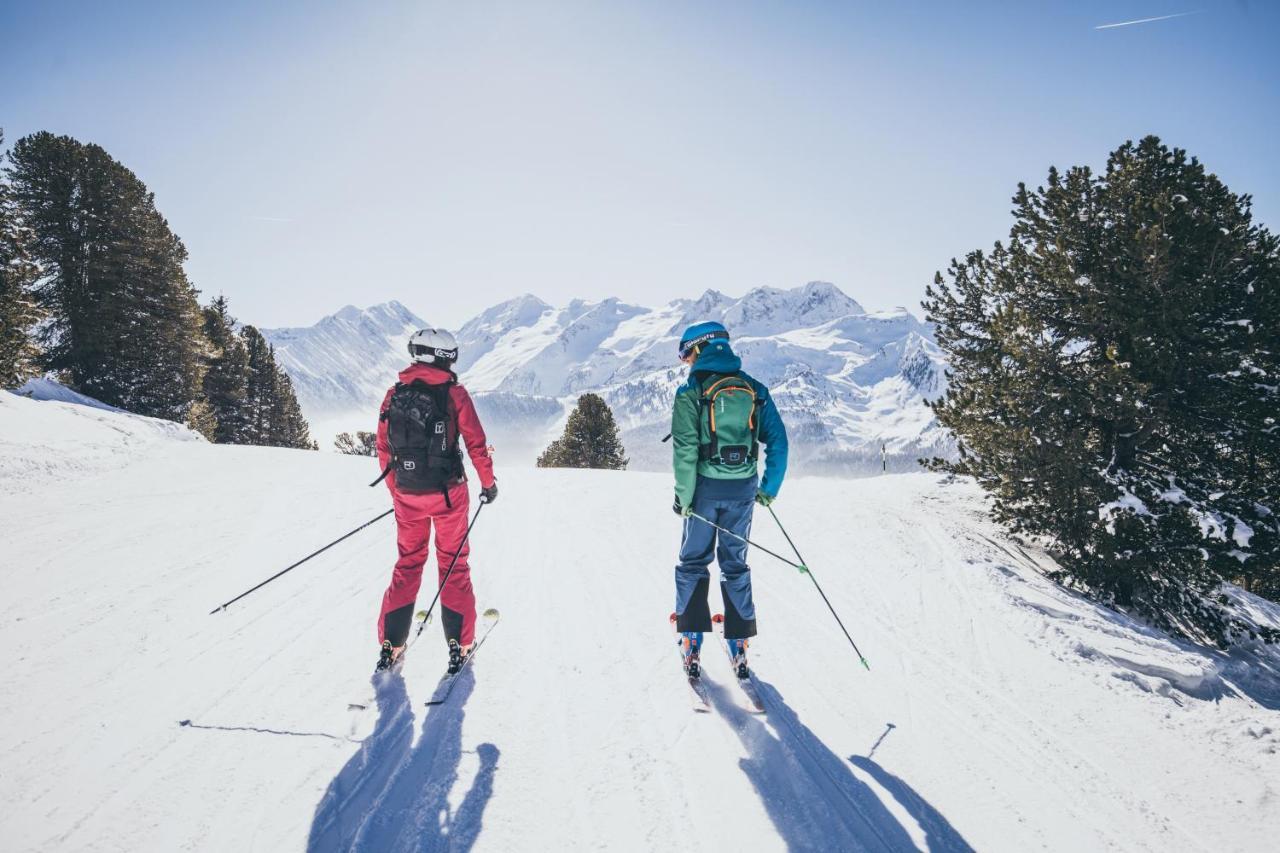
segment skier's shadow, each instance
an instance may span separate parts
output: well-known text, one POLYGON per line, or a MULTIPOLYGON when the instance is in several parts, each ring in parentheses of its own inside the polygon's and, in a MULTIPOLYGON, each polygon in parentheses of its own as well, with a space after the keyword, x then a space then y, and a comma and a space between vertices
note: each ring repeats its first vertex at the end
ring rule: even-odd
POLYGON ((374 729, 328 787, 315 812, 308 842, 308 851, 355 850, 384 851, 470 851, 481 829, 484 812, 492 793, 500 750, 488 742, 476 747, 481 767, 457 811, 450 810, 449 796, 457 780, 462 758, 461 734, 465 703, 474 689, 474 671, 469 668, 459 675, 447 704, 431 708, 424 719, 420 738, 413 744, 414 717, 403 679, 397 676, 376 682, 378 718, 374 729))
MULTIPOLYGON (((847 850, 868 851, 915 851, 917 847, 904 827, 872 790, 852 773, 847 764, 806 727, 771 684, 755 679, 768 714, 767 718, 747 713, 728 694, 738 688, 709 684, 713 706, 733 727, 749 754, 738 762, 758 794, 775 827, 791 851, 847 850)), ((879 770, 898 787, 884 783, 880 775, 872 774, 899 801, 927 833, 930 850, 952 853, 972 853, 972 849, 944 818, 905 784, 879 770), (911 792, 912 804, 904 803, 904 792, 911 792)))

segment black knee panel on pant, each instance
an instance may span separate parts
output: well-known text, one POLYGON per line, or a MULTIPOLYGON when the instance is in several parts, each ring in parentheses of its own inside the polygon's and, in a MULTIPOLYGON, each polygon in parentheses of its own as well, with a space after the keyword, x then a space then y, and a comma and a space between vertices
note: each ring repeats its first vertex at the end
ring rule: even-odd
POLYGON ((460 642, 460 638, 464 619, 463 614, 452 610, 441 603, 441 620, 446 640, 454 640, 460 642))
POLYGON ((684 612, 677 617, 677 630, 681 632, 708 632, 712 629, 711 617, 708 600, 709 584, 709 578, 702 578, 697 583, 684 612))
POLYGON ((757 635, 756 620, 743 618, 734 605, 726 587, 722 584, 721 589, 724 606, 724 633, 725 639, 745 639, 757 635))
POLYGON ((405 645, 409 634, 414 604, 410 603, 400 608, 390 611, 385 615, 383 625, 383 634, 385 639, 390 642, 392 646, 397 647, 405 645))

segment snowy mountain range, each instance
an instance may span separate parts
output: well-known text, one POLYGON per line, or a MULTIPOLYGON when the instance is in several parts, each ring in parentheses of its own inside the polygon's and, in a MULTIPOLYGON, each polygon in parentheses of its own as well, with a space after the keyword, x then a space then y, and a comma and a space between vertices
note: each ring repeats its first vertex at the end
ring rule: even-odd
MULTIPOLYGON (((495 444, 512 459, 530 457, 555 437, 577 395, 590 390, 602 394, 614 410, 634 469, 660 469, 670 453, 660 440, 666 433, 673 394, 687 373, 674 357, 680 333, 692 322, 718 319, 729 328, 746 370, 771 387, 793 438, 792 461, 798 470, 854 474, 880 469, 881 443, 885 445, 891 469, 913 469, 918 457, 950 452, 950 439, 924 403, 945 390, 944 360, 929 326, 903 308, 871 313, 831 283, 813 282, 793 289, 757 288, 737 298, 712 290, 653 309, 610 298, 599 302, 576 300, 558 309, 530 294, 498 304, 465 323, 457 332, 461 352, 457 371, 473 394, 495 444)), ((325 445, 334 431, 371 427, 376 406, 401 365, 408 333, 429 324, 396 301, 361 310, 350 306, 310 328, 263 330, 295 384, 315 435, 325 445)))

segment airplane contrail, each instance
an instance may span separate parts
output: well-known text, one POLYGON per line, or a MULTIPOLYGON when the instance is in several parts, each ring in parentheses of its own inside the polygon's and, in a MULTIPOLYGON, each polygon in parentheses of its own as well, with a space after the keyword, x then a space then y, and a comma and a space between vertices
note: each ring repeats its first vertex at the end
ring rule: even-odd
POLYGON ((1101 30, 1172 19, 1197 14, 1199 10, 1159 16, 1101 25, 1095 26, 1094 30, 1101 30))

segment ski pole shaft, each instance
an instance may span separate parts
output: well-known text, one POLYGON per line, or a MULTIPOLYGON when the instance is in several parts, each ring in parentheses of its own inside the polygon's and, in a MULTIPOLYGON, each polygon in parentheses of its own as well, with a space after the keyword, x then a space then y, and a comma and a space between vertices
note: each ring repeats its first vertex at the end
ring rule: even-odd
POLYGON ((691 513, 691 517, 702 521, 724 534, 739 540, 759 550, 804 573, 809 572, 808 567, 801 563, 797 563, 728 529, 723 527, 696 513, 691 513))
POLYGON ((435 596, 426 611, 426 618, 423 622, 431 620, 434 607, 439 600, 443 590, 469 538, 470 533, 476 522, 482 509, 486 505, 485 501, 481 500, 451 560, 447 570, 438 587, 435 596))
MULTIPOLYGON (((864 667, 869 671, 870 667, 866 659, 862 654, 819 584, 812 572, 809 570, 805 572, 809 577, 856 653, 864 667)), ((794 543, 772 508, 767 507, 776 524, 798 559, 803 563, 803 559, 794 543)))
POLYGON ((323 552, 392 513, 395 509, 389 509, 376 517, 340 537, 296 562, 260 583, 211 611, 209 616, 225 609, 229 606, 268 584, 323 552))

